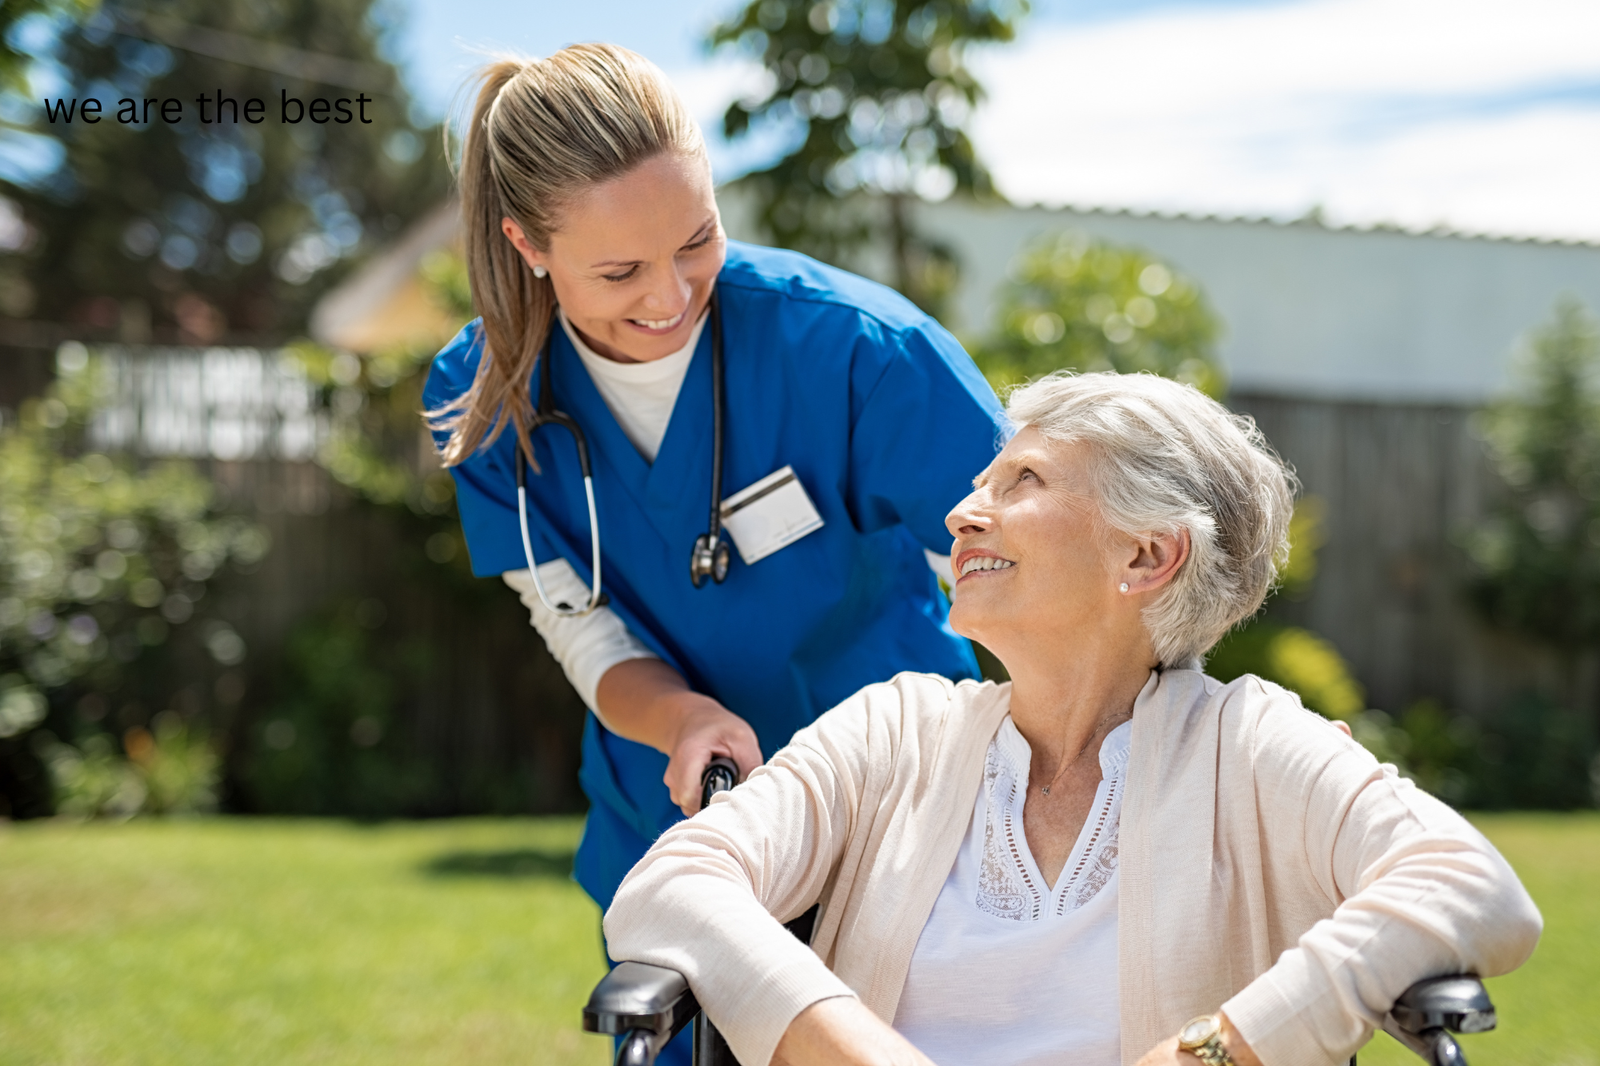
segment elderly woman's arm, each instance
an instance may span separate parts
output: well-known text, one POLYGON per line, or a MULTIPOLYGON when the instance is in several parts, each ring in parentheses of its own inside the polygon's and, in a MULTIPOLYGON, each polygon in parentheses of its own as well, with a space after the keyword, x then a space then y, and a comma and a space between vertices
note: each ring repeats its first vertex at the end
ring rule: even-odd
POLYGON ((860 808, 868 776, 869 701, 885 694, 868 688, 802 731, 770 763, 755 770, 734 793, 717 796, 705 812, 670 829, 622 882, 603 926, 611 956, 670 967, 683 973, 741 1061, 766 1064, 795 1017, 817 1002, 855 994, 779 923, 803 912, 821 895, 860 808))
POLYGON ((1303 865, 1337 908, 1331 918, 1316 923, 1272 967, 1223 1005, 1224 1012, 1266 1066, 1294 1066, 1342 1061, 1368 1037, 1395 1000, 1412 983, 1426 977, 1463 971, 1490 977, 1516 968, 1532 953, 1542 926, 1540 914, 1510 867, 1485 838, 1454 810, 1416 787, 1315 716, 1297 709, 1264 714, 1257 734, 1254 769, 1258 800, 1263 811, 1303 812, 1303 833, 1263 842, 1264 849, 1280 849, 1279 860, 1303 865), (1304 849, 1303 855, 1281 855, 1285 846, 1304 849))

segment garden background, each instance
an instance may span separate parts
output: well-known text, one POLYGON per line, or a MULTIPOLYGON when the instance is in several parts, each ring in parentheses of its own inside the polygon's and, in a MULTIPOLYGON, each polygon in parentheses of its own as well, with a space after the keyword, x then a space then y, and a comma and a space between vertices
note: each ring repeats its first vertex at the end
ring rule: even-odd
MULTIPOLYGON (((576 1033, 576 1009, 599 970, 597 915, 566 878, 583 808, 575 771, 583 709, 506 588, 470 577, 448 476, 437 465, 417 414, 428 357, 470 316, 437 117, 413 100, 393 48, 407 9, 367 0, 216 5, 23 1, 5 8, 0 193, 0 819, 0 1061, 600 1061, 602 1049, 576 1033), (50 123, 42 96, 190 98, 215 91, 238 98, 372 93, 374 123, 344 127, 50 123)), ((1484 1061, 1595 1061, 1576 1029, 1581 1005, 1600 999, 1598 910, 1584 890, 1600 851, 1597 712, 1600 708, 1600 328, 1583 300, 1600 293, 1593 254, 1528 315, 1505 388, 1480 402, 1301 397, 1230 379, 1230 323, 1209 293, 1227 283, 1146 242, 1117 238, 1095 212, 1015 213, 981 152, 982 57, 1025 45, 1034 14, 1023 3, 766 0, 721 11, 703 46, 756 72, 711 132, 733 235, 797 248, 885 280, 952 326, 998 388, 1061 367, 1157 372, 1191 382, 1257 418, 1306 479, 1285 584, 1263 614, 1228 639, 1208 664, 1219 678, 1253 671, 1283 683, 1429 789, 1471 811, 1527 878, 1551 925, 1534 964, 1494 986, 1509 1032, 1482 1040, 1484 1061), (999 261, 964 245, 960 220, 1006 217, 1022 237, 999 261), (1396 617, 1381 639, 1404 652, 1400 670, 1363 630, 1396 617), (974 277, 998 278, 971 313, 974 277)), ((1356 235, 1312 214, 1257 223, 1273 234, 1429 241, 1396 225, 1356 235)))

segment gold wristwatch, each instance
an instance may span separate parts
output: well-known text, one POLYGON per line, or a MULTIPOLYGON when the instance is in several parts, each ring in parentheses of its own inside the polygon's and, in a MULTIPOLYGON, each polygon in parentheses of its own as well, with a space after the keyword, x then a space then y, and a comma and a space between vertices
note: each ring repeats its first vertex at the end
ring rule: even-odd
POLYGON ((1180 1050, 1190 1052, 1209 1066, 1237 1066, 1221 1042, 1222 1020, 1220 1013, 1197 1017, 1184 1025, 1178 1035, 1180 1050))

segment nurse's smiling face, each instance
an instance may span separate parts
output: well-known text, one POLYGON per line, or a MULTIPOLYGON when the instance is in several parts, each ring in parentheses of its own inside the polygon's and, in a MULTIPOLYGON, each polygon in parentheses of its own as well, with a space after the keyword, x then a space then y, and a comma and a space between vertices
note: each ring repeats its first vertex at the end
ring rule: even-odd
POLYGON ((597 353, 619 362, 653 362, 683 348, 706 305, 727 253, 708 164, 704 158, 664 152, 623 175, 585 191, 562 208, 547 250, 533 248, 516 222, 505 218, 501 227, 529 265, 547 268, 557 297, 569 320, 597 353))

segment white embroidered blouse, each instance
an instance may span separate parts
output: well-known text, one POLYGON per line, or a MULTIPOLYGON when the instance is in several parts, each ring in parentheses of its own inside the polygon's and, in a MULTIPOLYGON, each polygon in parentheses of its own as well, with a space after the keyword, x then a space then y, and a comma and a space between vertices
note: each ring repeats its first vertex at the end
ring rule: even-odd
POLYGON ((989 745, 983 781, 960 852, 918 941, 894 1021, 895 1028, 940 1066, 1039 1066, 1061 1063, 1113 1066, 1120 1062, 1116 881, 1119 823, 1132 726, 1126 722, 1108 734, 1099 752, 1102 780, 1082 831, 1054 886, 1047 885, 1029 849, 1022 824, 1032 749, 1007 715, 989 745))

